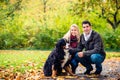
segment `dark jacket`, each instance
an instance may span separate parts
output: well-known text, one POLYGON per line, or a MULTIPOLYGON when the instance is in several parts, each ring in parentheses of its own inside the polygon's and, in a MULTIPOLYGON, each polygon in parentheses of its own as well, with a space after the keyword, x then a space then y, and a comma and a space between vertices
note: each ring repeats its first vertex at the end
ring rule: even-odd
POLYGON ((86 54, 86 56, 90 56, 91 54, 98 53, 104 56, 105 58, 106 55, 104 50, 103 43, 101 37, 97 32, 93 31, 92 31, 91 35, 87 41, 85 41, 83 33, 80 37, 80 42, 77 48, 76 49, 72 49, 71 48, 70 53, 74 54, 72 53, 76 53, 82 51, 83 51, 85 57, 86 54))

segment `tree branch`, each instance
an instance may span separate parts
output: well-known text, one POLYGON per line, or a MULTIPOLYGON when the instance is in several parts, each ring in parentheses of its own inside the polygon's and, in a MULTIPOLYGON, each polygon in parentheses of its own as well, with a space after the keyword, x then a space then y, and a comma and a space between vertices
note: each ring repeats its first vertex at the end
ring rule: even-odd
POLYGON ((120 9, 119 3, 118 0, 115 1, 116 5, 116 8, 119 9, 120 9))
POLYGON ((108 18, 107 17, 107 22, 111 25, 113 29, 115 29, 114 25, 110 19, 108 18))
POLYGON ((118 11, 116 11, 114 15, 114 22, 117 23, 117 15, 118 11))
POLYGON ((120 23, 120 19, 117 23, 117 28, 120 23))
POLYGON ((14 8, 11 12, 7 13, 7 17, 9 17, 12 13, 13 15, 14 11, 18 9, 22 1, 23 0, 19 0, 18 2, 14 4, 15 7, 14 8))

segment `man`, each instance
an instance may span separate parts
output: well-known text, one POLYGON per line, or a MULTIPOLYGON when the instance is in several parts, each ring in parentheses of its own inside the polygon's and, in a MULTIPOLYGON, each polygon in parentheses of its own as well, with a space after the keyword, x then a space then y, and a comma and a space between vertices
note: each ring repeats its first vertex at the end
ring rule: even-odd
POLYGON ((71 54, 76 53, 74 59, 70 62, 72 63, 72 67, 74 67, 74 71, 73 69, 74 72, 77 66, 78 66, 78 62, 79 62, 86 68, 86 72, 85 70, 84 74, 90 75, 90 73, 93 69, 92 65, 90 64, 95 64, 96 69, 97 70, 93 73, 97 75, 101 73, 102 69, 102 63, 104 60, 106 55, 103 47, 103 43, 101 38, 99 34, 96 32, 92 30, 92 27, 90 22, 88 21, 83 21, 82 23, 83 33, 80 37, 80 42, 78 48, 74 49, 70 49, 69 51, 71 54))

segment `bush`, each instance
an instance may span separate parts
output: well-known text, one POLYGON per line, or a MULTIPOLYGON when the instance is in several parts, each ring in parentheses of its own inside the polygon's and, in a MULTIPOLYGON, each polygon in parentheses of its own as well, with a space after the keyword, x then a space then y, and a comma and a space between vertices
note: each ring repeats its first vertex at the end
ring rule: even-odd
POLYGON ((104 42, 106 50, 120 50, 120 44, 119 46, 120 42, 120 36, 118 31, 114 31, 116 32, 106 32, 103 39, 104 39, 104 42))

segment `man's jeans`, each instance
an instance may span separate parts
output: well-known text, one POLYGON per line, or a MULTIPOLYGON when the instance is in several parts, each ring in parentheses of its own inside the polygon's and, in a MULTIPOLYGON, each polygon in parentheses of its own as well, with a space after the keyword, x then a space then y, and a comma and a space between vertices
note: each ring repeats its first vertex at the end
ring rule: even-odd
POLYGON ((85 67, 86 67, 87 70, 92 70, 93 69, 91 64, 95 64, 96 68, 97 73, 98 72, 101 72, 102 70, 102 62, 103 62, 105 58, 100 54, 99 54, 95 53, 97 54, 93 54, 90 56, 85 56, 81 58, 77 55, 79 54, 76 54, 74 58, 72 59, 71 63, 73 70, 74 73, 75 71, 75 70, 77 67, 79 62, 85 67))

